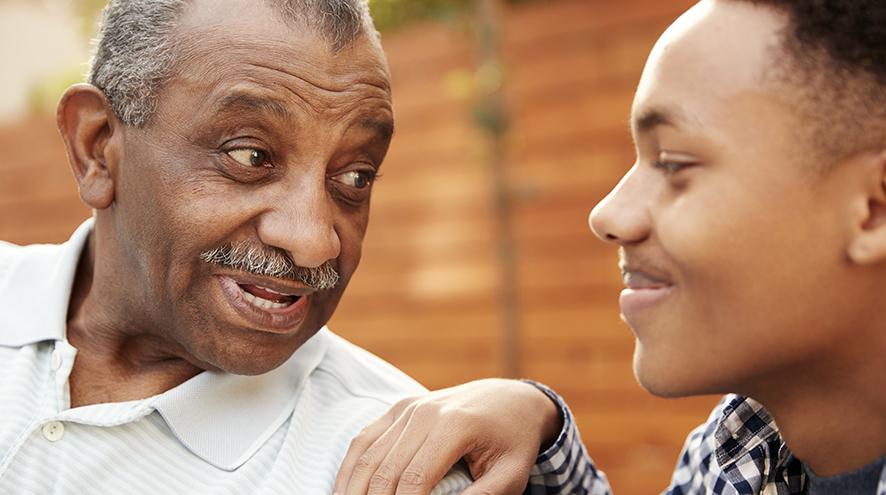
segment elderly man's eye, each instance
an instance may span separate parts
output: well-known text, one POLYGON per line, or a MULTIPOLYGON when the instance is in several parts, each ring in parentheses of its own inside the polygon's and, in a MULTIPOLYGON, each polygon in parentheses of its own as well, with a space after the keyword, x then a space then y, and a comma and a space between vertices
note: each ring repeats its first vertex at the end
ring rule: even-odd
POLYGON ((248 167, 270 167, 270 165, 268 153, 262 150, 253 148, 241 148, 227 151, 227 154, 236 161, 241 164, 248 167))
POLYGON ((353 170, 331 177, 335 180, 345 185, 359 189, 364 189, 370 186, 376 178, 376 174, 373 172, 362 170, 353 170))

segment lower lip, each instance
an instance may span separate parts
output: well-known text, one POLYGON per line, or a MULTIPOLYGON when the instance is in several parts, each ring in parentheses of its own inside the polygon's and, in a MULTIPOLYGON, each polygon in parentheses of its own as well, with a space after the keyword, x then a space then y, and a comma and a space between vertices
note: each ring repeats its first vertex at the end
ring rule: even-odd
POLYGON ((658 303, 665 298, 672 292, 673 288, 669 286, 668 287, 641 289, 624 289, 620 294, 619 302, 622 315, 628 320, 650 307, 658 303))
POLYGON ((229 303, 239 315, 247 320, 257 329, 273 333, 286 334, 295 330, 304 319, 308 311, 310 296, 303 296, 289 306, 282 308, 269 309, 256 306, 245 299, 238 284, 231 278, 224 276, 218 276, 222 291, 229 303))

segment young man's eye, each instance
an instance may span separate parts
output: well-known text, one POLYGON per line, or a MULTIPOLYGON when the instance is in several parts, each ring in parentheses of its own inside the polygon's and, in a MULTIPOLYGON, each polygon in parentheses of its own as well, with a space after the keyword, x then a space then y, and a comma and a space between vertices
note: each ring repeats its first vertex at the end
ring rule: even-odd
POLYGON ((345 185, 357 189, 365 189, 371 186, 376 178, 376 173, 364 170, 352 170, 332 177, 332 179, 345 185))
POLYGON ((263 167, 271 167, 268 153, 262 150, 254 148, 238 148, 226 152, 232 159, 245 166, 254 168, 263 167))
POLYGON ((661 170, 667 174, 670 175, 674 174, 692 165, 692 163, 687 162, 683 162, 663 160, 656 160, 653 164, 654 168, 661 170))

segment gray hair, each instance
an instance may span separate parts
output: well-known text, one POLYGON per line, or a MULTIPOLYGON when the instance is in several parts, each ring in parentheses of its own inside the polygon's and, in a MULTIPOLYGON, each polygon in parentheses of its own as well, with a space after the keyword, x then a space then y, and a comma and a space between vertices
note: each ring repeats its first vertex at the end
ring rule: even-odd
MULTIPOLYGON (((163 86, 173 75, 173 70, 179 50, 175 31, 182 13, 192 0, 111 0, 104 11, 88 78, 89 82, 104 92, 114 112, 125 125, 143 127, 156 110, 158 95, 163 86)), ((348 45, 364 33, 376 35, 369 12, 367 0, 264 0, 288 23, 306 26, 315 30, 337 51, 348 45)))

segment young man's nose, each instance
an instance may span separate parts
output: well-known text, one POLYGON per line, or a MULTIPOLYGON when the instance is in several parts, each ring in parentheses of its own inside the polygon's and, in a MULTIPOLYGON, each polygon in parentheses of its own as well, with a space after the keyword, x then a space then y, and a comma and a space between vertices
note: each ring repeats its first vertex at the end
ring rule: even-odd
POLYGON ((589 224, 591 229, 597 237, 604 241, 622 245, 639 242, 645 239, 649 236, 651 226, 647 202, 649 198, 649 193, 643 190, 643 186, 637 172, 636 166, 624 176, 616 187, 601 201, 592 210, 589 217, 589 224))

